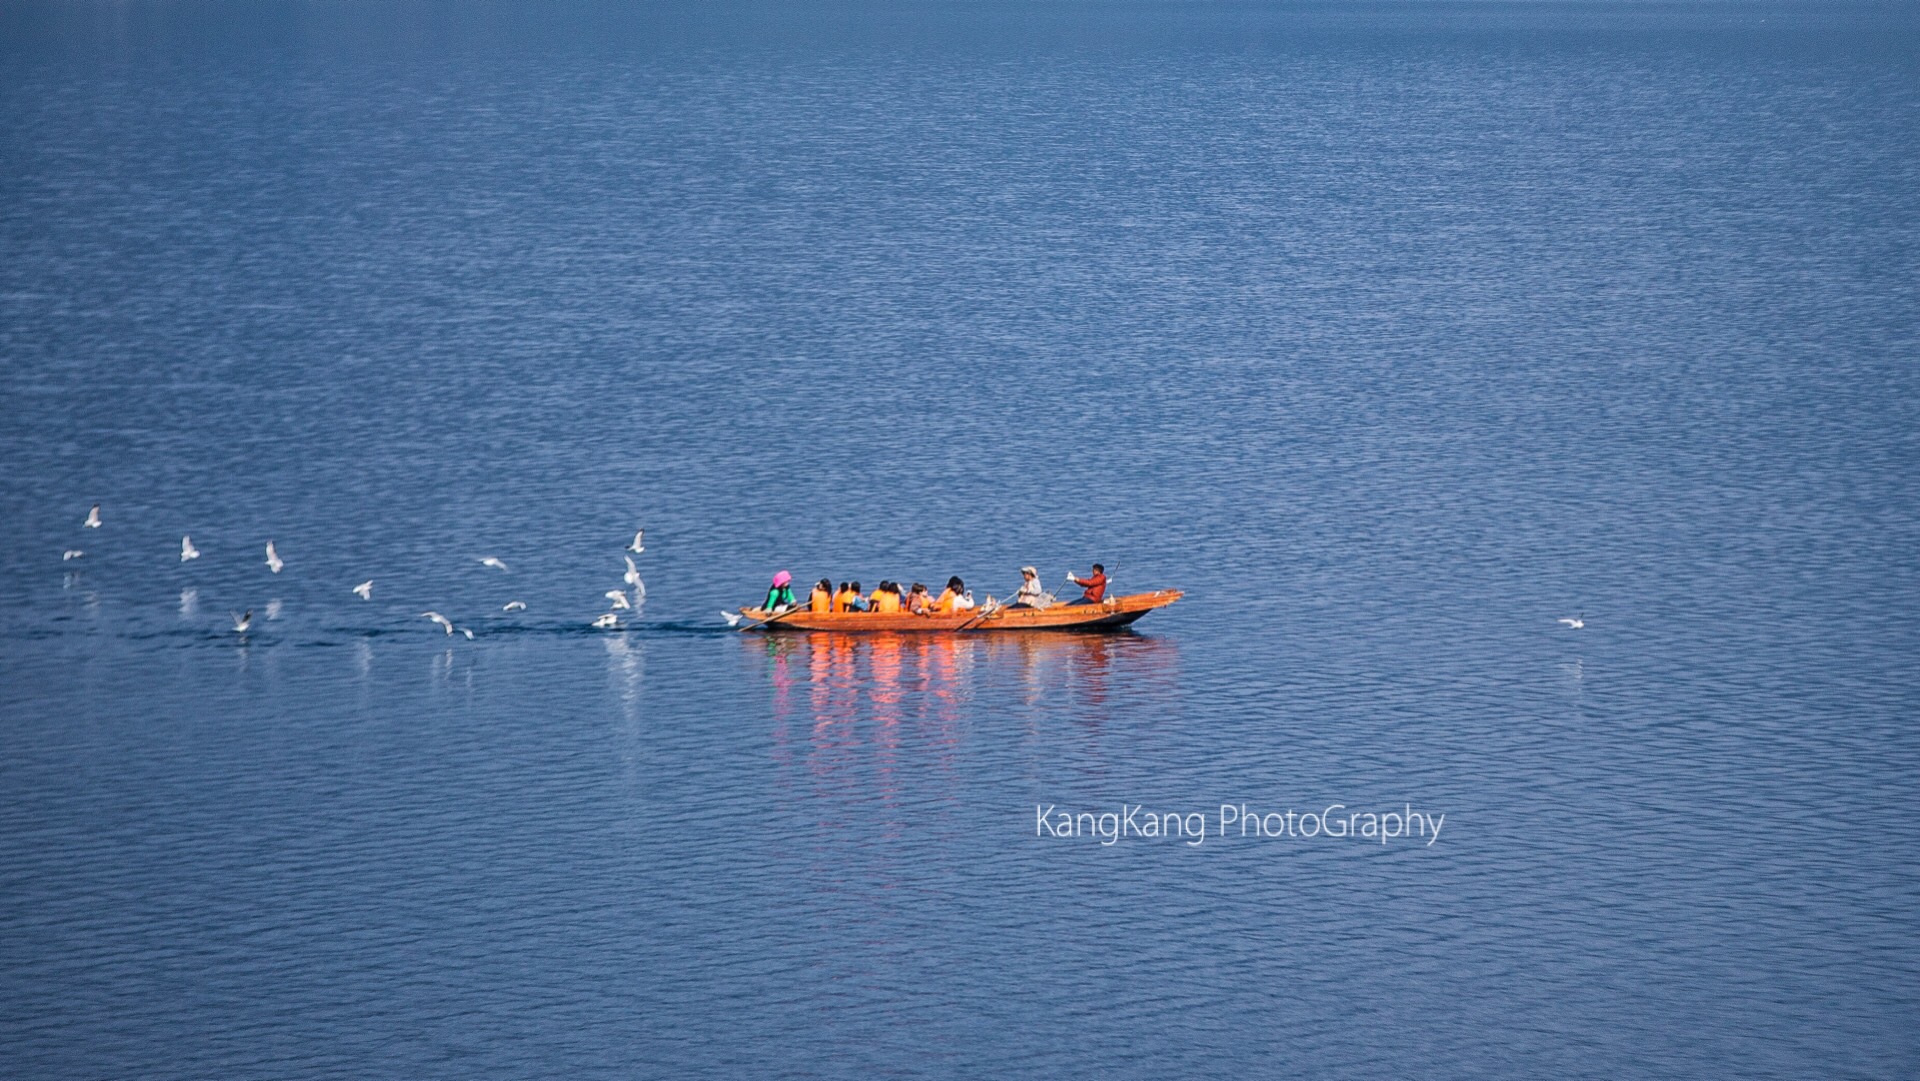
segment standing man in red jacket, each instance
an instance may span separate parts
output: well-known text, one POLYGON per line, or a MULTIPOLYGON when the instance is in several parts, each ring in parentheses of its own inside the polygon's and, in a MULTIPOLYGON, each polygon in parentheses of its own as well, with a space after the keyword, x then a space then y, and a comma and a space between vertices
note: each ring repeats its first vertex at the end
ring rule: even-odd
POLYGON ((1095 562, 1092 566, 1092 576, 1084 580, 1069 572, 1068 579, 1072 584, 1084 587, 1084 593, 1082 597, 1070 602, 1070 605, 1102 604, 1107 583, 1103 565, 1095 562))

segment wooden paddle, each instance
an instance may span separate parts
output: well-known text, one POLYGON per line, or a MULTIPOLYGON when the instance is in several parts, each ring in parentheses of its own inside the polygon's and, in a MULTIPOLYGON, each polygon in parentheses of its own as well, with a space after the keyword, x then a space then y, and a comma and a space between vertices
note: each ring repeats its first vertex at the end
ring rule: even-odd
POLYGON ((1002 611, 1004 606, 999 602, 990 599, 987 605, 983 606, 979 613, 958 627, 954 628, 955 632, 967 630, 978 623, 1002 611))
POLYGON ((771 623, 794 614, 810 610, 797 605, 786 610, 736 628, 736 630, 741 632, 771 623))

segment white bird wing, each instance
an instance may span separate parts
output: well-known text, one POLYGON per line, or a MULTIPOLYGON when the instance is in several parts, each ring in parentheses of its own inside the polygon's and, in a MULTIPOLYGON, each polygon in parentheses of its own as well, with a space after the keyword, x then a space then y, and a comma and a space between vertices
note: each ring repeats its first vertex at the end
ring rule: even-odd
POLYGON ((99 511, 100 511, 99 505, 94 505, 91 508, 83 525, 88 528, 100 528, 102 524, 99 511))
POLYGON ((737 626, 742 617, 739 613, 730 612, 722 610, 720 614, 727 622, 729 626, 737 626))
POLYGON ((523 610, 527 607, 524 602, 518 600, 514 600, 506 603, 503 607, 502 611, 512 611, 523 610))
POLYGON ((371 579, 354 587, 352 591, 364 600, 369 600, 373 584, 371 579))

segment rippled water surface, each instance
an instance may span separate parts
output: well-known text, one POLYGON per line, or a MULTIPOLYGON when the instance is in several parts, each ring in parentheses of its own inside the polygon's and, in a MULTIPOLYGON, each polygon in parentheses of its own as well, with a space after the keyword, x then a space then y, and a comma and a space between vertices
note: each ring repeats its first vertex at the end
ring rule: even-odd
POLYGON ((0 4, 0 1073, 12 1077, 1912 1077, 1920 1067, 1915 600, 1920 600, 1920 36, 1901 7, 1505 5, 951 5, 782 9, 604 5, 0 4), (863 637, 733 633, 719 610, 758 599, 770 572, 1012 588, 1029 561, 1053 584, 1101 559, 1121 592, 1178 586, 1188 597, 1120 636, 863 637), (1053 836, 1044 808, 1201 824, 1204 836, 1053 836), (1437 837, 1300 836, 1331 805, 1435 821, 1437 837), (614 631, 592 630, 638 526, 646 600, 614 631), (1222 805, 1272 817, 1282 836, 1220 835, 1222 805))

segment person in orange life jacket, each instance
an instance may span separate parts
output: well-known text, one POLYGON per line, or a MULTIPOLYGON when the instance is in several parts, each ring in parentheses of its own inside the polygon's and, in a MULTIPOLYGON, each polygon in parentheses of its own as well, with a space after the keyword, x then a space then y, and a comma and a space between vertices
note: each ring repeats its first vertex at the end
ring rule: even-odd
POLYGON ((913 615, 927 615, 932 613, 932 599, 925 584, 915 582, 911 588, 906 599, 907 608, 913 615))
POLYGON ((1067 577, 1072 584, 1084 587, 1084 592, 1082 597, 1069 602, 1070 605, 1102 604, 1107 583, 1103 565, 1095 562, 1092 566, 1092 575, 1084 580, 1070 573, 1067 577))
POLYGON ((832 608, 833 591, 831 581, 827 579, 822 579, 814 587, 810 595, 809 607, 812 612, 819 613, 830 612, 832 608))
POLYGON ((850 591, 848 582, 842 582, 834 593, 832 599, 832 611, 836 613, 850 611, 850 591))
POLYGON ((951 615, 976 607, 967 592, 961 578, 955 576, 950 578, 943 592, 935 603, 935 609, 940 615, 951 615))
POLYGON ((872 597, 872 610, 884 614, 898 614, 902 609, 902 600, 898 584, 890 581, 883 581, 876 588, 872 597))

